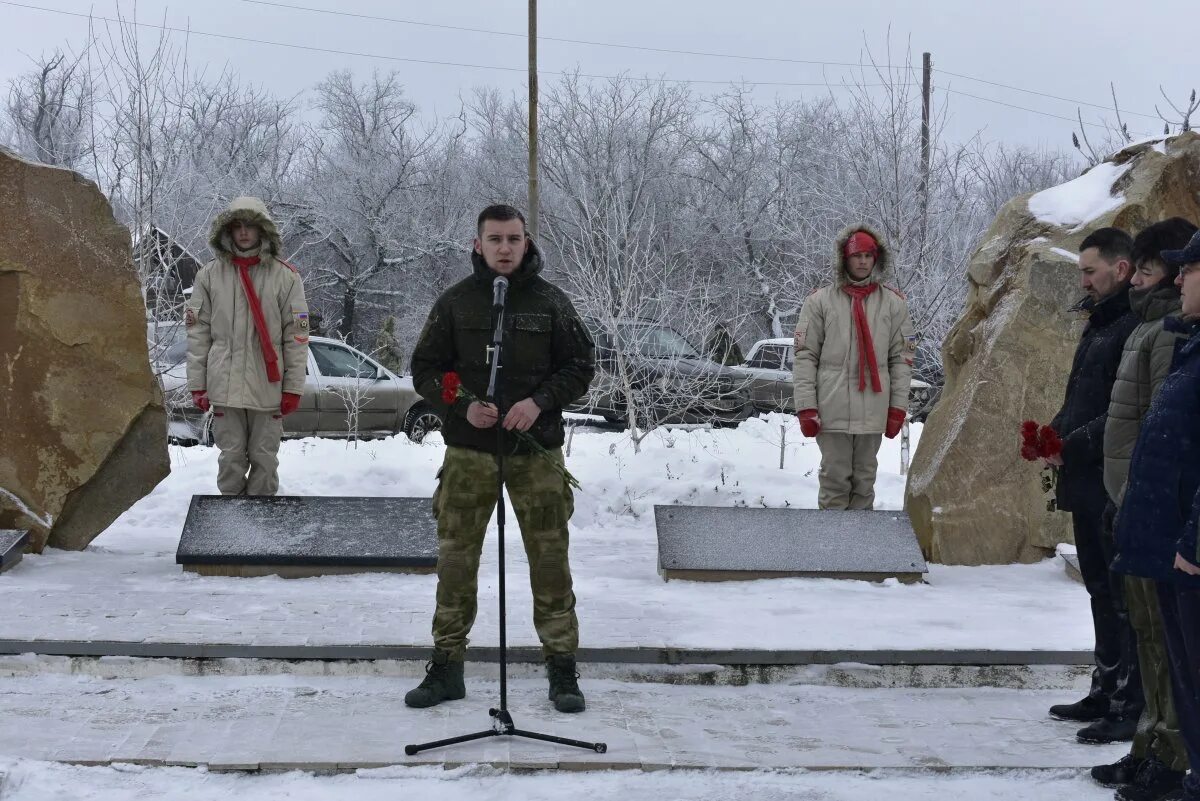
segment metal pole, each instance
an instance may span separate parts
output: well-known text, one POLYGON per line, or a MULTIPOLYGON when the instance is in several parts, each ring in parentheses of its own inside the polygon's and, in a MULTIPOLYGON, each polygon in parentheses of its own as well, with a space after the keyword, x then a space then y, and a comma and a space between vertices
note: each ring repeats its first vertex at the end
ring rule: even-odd
POLYGON ((926 244, 928 217, 930 165, 930 122, 931 100, 931 54, 926 51, 923 55, 921 146, 921 159, 918 189, 919 211, 919 238, 916 264, 919 273, 922 269, 926 244))
POLYGON ((537 52, 537 0, 529 0, 528 43, 528 114, 528 227, 530 236, 536 239, 539 225, 538 143, 538 101, 537 52))

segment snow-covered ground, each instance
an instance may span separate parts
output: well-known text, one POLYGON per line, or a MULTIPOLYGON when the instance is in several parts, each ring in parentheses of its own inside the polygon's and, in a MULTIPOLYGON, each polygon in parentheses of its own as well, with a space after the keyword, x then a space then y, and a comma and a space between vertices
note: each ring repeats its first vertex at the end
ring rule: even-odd
MULTIPOLYGON (((657 546, 652 509, 655 504, 815 507, 819 453, 814 441, 802 439, 794 417, 775 415, 730 429, 653 431, 637 454, 624 432, 582 428, 574 435, 568 465, 584 486, 577 496, 571 547, 584 646, 776 649, 1006 649, 1083 650, 1091 648, 1091 627, 1085 590, 1067 578, 1057 559, 1031 565, 975 567, 930 566, 927 585, 813 579, 783 579, 717 583, 665 581, 657 573, 657 546), (781 433, 786 431, 784 469, 779 469, 781 433)), ((428 644, 435 580, 433 576, 382 574, 286 580, 275 578, 212 578, 183 573, 173 559, 191 495, 215 493, 216 449, 174 447, 171 475, 82 552, 51 551, 30 557, 0 580, 0 605, 20 612, 0 618, 0 639, 36 639, 269 644, 428 644)), ((285 441, 281 454, 281 493, 300 495, 430 496, 444 451, 439 436, 419 445, 402 437, 350 446, 338 440, 285 441)), ((510 644, 535 645, 524 557, 517 536, 509 540, 510 644)), ((473 639, 476 644, 496 644, 494 539, 488 538, 480 580, 481 604, 473 639)), ((884 441, 878 485, 878 508, 901 509, 904 500, 898 441, 884 441)), ((913 426, 914 450, 921 426, 913 426)))
POLYGON ((515 774, 484 767, 442 768, 389 768, 342 776, 318 776, 297 772, 280 775, 218 774, 183 768, 147 769, 132 766, 85 768, 25 761, 6 762, 0 758, 0 796, 7 801, 129 801, 147 799, 158 801, 273 801, 326 801, 352 798, 358 801, 394 801, 402 798, 447 801, 561 801, 578 798, 630 801, 755 799, 759 801, 876 801, 882 798, 909 801, 1009 801, 1013 799, 1071 799, 1075 801, 1108 801, 1114 792, 1090 782, 1081 771, 1022 771, 941 775, 892 771, 850 772, 763 771, 749 772, 680 771, 645 773, 633 771, 515 774))

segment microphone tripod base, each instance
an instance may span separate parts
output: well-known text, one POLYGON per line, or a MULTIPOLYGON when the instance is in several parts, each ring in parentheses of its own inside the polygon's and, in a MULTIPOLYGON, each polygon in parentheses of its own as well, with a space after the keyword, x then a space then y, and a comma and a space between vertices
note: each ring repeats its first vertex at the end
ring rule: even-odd
POLYGON ((411 756, 426 750, 497 736, 512 736, 580 748, 602 754, 607 752, 607 744, 600 742, 591 742, 560 737, 524 730, 516 728, 510 713, 504 709, 491 708, 488 713, 492 718, 492 727, 482 731, 441 740, 405 746, 405 754, 411 756))

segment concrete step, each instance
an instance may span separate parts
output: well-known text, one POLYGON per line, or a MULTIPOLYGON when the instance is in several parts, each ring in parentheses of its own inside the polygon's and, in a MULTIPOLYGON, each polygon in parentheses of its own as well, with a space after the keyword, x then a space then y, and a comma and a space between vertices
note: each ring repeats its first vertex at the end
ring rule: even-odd
POLYGON ((589 710, 576 716, 556 713, 547 701, 545 680, 516 679, 509 682, 509 705, 518 727, 554 735, 607 742, 607 754, 515 738, 496 737, 406 757, 405 745, 489 728, 488 708, 497 704, 499 688, 494 680, 469 679, 467 699, 424 710, 408 710, 401 700, 414 679, 273 676, 104 679, 73 674, 0 677, 0 754, 26 759, 86 764, 129 763, 152 766, 206 766, 211 770, 277 770, 348 771, 392 765, 491 765, 498 768, 572 770, 702 768, 725 770, 797 769, 820 770, 919 769, 950 770, 1080 768, 1120 758, 1127 746, 1087 747, 1074 741, 1075 725, 1049 720, 1045 711, 1051 704, 1075 699, 1078 691, 977 688, 925 689, 869 689, 805 685, 693 686, 582 679, 589 710))

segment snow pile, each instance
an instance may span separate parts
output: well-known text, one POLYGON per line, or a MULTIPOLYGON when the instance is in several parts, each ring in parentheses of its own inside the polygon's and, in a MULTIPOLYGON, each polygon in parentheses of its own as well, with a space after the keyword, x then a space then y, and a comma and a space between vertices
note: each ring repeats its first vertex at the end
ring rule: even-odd
POLYGON ((1113 194, 1113 184, 1131 168, 1131 163, 1120 165, 1105 162, 1097 165, 1079 178, 1039 192, 1029 198, 1028 205, 1030 212, 1040 221, 1077 230, 1085 224, 1121 206, 1124 201, 1123 194, 1113 194))

